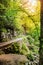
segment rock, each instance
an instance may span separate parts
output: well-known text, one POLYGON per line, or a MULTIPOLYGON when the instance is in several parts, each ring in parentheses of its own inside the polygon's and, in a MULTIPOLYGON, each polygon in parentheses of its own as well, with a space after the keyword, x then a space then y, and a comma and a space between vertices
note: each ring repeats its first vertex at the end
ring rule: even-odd
POLYGON ((27 60, 26 56, 22 55, 12 54, 3 54, 1 55, 0 56, 0 65, 24 65, 25 64, 26 65, 27 62, 27 65, 28 65, 28 58, 27 60))

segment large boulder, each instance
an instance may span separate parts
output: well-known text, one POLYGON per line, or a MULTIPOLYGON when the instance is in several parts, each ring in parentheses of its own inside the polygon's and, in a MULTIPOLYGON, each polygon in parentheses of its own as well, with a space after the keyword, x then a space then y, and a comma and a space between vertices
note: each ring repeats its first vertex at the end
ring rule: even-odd
POLYGON ((0 56, 0 65, 26 65, 27 62, 27 65, 28 65, 28 59, 23 55, 11 54, 3 54, 1 55, 0 56))

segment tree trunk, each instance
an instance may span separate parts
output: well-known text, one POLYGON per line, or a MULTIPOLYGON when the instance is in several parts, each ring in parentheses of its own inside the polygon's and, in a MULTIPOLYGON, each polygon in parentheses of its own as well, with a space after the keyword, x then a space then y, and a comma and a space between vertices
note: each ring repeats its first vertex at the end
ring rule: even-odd
POLYGON ((39 52, 40 50, 40 56, 39 65, 43 65, 43 0, 40 0, 41 4, 41 15, 40 13, 41 17, 40 19, 41 21, 41 34, 40 32, 41 36, 40 43, 40 47, 39 52))
POLYGON ((1 41, 1 32, 0 34, 0 43, 1 41))

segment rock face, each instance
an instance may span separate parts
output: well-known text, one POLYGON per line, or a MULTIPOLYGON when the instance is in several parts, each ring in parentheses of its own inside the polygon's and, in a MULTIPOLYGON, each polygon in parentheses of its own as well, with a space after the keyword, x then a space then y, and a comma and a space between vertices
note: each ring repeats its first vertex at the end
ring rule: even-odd
POLYGON ((0 65, 26 65, 27 62, 27 65, 28 65, 28 59, 23 55, 11 54, 3 54, 5 55, 0 55, 0 65))

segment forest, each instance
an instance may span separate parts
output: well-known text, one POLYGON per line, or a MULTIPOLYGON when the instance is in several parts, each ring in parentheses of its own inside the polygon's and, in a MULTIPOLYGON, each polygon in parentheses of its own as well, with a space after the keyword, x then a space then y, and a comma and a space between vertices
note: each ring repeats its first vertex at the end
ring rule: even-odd
MULTIPOLYGON (((23 54, 26 58, 27 60, 28 58, 28 63, 27 64, 23 63, 19 64, 21 63, 13 64, 11 64, 11 65, 39 65, 39 44, 40 30, 40 1, 38 0, 0 0, 0 46, 1 44, 5 45, 2 43, 5 43, 12 40, 18 40, 20 41, 12 42, 10 46, 10 44, 7 46, 6 44, 7 47, 4 46, 3 50, 1 47, 0 51, 0 55, 5 54, 5 55, 8 54, 14 54, 21 55, 21 58, 23 54)), ((4 64, 5 65, 10 65, 10 64, 4 64)))

